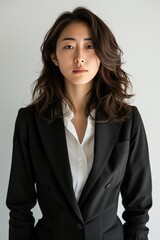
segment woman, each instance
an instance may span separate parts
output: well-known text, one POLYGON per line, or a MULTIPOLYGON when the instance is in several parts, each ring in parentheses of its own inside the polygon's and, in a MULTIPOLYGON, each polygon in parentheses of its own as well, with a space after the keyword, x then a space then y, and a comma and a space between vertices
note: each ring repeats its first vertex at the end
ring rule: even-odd
POLYGON ((14 137, 13 154, 11 172, 7 198, 7 205, 10 210, 9 235, 9 240, 62 240, 66 239, 75 240, 141 240, 147 239, 148 229, 145 225, 148 220, 148 211, 151 206, 151 178, 147 142, 144 127, 139 113, 136 107, 131 106, 128 101, 133 96, 127 93, 130 81, 127 75, 121 68, 121 51, 112 33, 105 23, 93 13, 83 8, 77 8, 72 12, 66 12, 59 16, 51 29, 47 33, 41 48, 42 52, 43 68, 40 76, 36 82, 33 94, 33 100, 30 106, 20 109, 16 121, 14 137), (37 199, 42 213, 42 217, 35 226, 31 209, 35 206, 37 199), (124 209, 123 217, 124 221, 123 226, 117 215, 118 197, 121 192, 124 209))

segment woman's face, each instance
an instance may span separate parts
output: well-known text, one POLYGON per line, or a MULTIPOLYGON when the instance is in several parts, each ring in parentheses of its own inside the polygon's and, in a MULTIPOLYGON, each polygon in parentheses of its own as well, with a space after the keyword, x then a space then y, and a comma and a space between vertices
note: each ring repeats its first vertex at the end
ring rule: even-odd
POLYGON ((73 22, 66 27, 59 36, 56 47, 56 53, 51 56, 54 64, 59 67, 60 70, 64 77, 65 84, 86 84, 91 82, 97 73, 100 65, 100 61, 96 55, 92 44, 92 40, 91 33, 88 26, 82 22, 73 22))

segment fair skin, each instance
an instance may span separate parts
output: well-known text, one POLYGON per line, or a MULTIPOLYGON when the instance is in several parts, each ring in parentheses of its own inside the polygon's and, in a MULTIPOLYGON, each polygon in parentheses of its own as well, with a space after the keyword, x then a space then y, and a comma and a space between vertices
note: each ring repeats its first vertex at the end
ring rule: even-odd
POLYGON ((71 101, 75 109, 75 113, 74 117, 72 121, 75 127, 80 142, 82 142, 85 132, 87 124, 87 118, 85 115, 84 110, 86 105, 87 99, 87 94, 92 86, 93 80, 98 71, 100 65, 100 61, 96 55, 93 47, 92 42, 91 33, 88 26, 82 22, 72 22, 63 30, 58 39, 56 49, 56 54, 52 54, 51 57, 53 62, 60 70, 64 77, 65 89, 65 93, 71 101))

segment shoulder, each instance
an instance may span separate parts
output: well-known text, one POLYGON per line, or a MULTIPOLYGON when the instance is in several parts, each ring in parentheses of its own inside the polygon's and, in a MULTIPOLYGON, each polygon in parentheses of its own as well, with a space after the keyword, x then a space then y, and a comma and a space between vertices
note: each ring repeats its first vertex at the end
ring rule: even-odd
POLYGON ((131 111, 129 115, 126 119, 122 121, 122 129, 120 129, 124 132, 127 131, 131 134, 130 135, 134 134, 133 135, 138 133, 139 132, 144 131, 144 127, 141 115, 137 107, 135 106, 131 106, 131 111))
POLYGON ((18 117, 29 117, 34 115, 36 111, 36 107, 33 105, 29 105, 29 106, 21 108, 18 110, 18 115, 17 113, 18 117))
POLYGON ((141 114, 140 112, 136 106, 132 106, 132 118, 134 126, 136 124, 143 124, 141 114))
POLYGON ((143 121, 140 113, 137 107, 136 106, 132 106, 131 122, 132 122, 131 126, 131 130, 132 136, 133 138, 137 136, 138 137, 144 137, 144 138, 146 137, 146 133, 143 121))
POLYGON ((131 106, 131 111, 127 119, 126 118, 126 123, 128 121, 133 123, 134 124, 139 122, 143 122, 142 121, 141 115, 137 107, 135 106, 131 106))
POLYGON ((19 109, 17 114, 16 123, 21 125, 25 124, 26 126, 26 123, 33 121, 36 111, 36 109, 34 105, 32 106, 33 105, 29 105, 29 106, 22 108, 19 109))
POLYGON ((14 138, 15 140, 18 136, 18 140, 20 138, 22 140, 26 143, 28 138, 28 134, 29 132, 33 132, 35 128, 35 117, 36 109, 35 107, 30 105, 31 106, 29 106, 22 108, 19 109, 17 115, 15 123, 14 134, 15 137, 14 138))
POLYGON ((140 117, 140 114, 139 110, 136 106, 132 106, 132 109, 133 117, 140 117))

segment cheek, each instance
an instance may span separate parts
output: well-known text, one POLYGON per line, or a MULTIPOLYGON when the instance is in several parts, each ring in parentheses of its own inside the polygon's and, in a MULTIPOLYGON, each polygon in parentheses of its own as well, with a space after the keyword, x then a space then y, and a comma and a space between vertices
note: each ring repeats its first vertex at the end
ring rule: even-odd
POLYGON ((98 58, 94 58, 91 64, 93 65, 91 66, 94 66, 95 71, 98 71, 100 66, 100 60, 98 58))
POLYGON ((100 65, 100 61, 98 57, 94 54, 90 56, 90 62, 92 62, 92 64, 96 65, 98 68, 100 65))
POLYGON ((100 61, 97 57, 96 61, 98 69, 99 69, 100 65, 100 61))
POLYGON ((93 60, 95 61, 93 62, 92 63, 94 74, 95 76, 99 70, 100 66, 100 60, 97 58, 93 60))
POLYGON ((60 64, 59 62, 59 69, 63 76, 64 75, 66 74, 66 69, 64 65, 65 64, 60 64))
POLYGON ((61 56, 57 56, 58 61, 59 65, 59 67, 64 68, 71 66, 70 65, 73 61, 72 62, 72 57, 68 54, 64 54, 61 56))
POLYGON ((64 55, 62 59, 62 54, 56 54, 59 65, 61 65, 63 61, 64 57, 64 55))
POLYGON ((66 75, 70 74, 70 64, 67 58, 66 60, 65 58, 61 61, 59 61, 59 69, 63 76, 68 76, 66 75))

